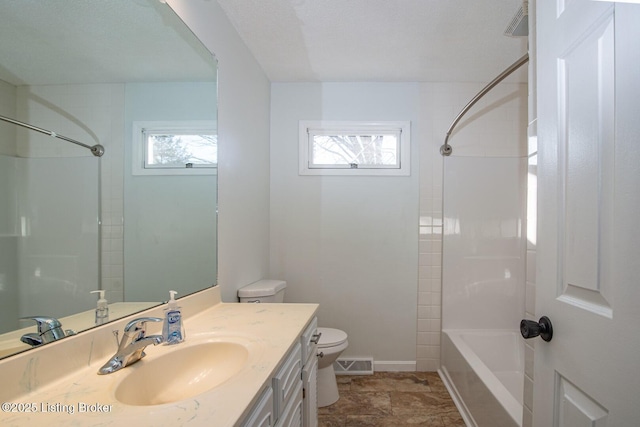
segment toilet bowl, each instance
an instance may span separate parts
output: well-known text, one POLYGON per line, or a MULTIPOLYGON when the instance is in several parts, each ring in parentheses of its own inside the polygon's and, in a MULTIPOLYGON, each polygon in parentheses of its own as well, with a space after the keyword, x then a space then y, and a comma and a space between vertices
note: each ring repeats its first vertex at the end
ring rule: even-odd
MULTIPOLYGON (((333 364, 348 345, 347 334, 340 329, 318 327, 317 330, 320 335, 317 348, 318 362, 317 385, 317 395, 318 407, 328 406, 336 402, 339 398, 339 394, 333 364)), ((282 303, 287 282, 279 280, 260 280, 237 290, 240 303, 282 303)))
POLYGON ((347 334, 343 331, 338 329, 318 327, 317 330, 320 335, 317 351, 318 357, 317 391, 318 407, 328 406, 336 402, 339 398, 339 394, 333 365, 339 356, 348 346, 347 334))

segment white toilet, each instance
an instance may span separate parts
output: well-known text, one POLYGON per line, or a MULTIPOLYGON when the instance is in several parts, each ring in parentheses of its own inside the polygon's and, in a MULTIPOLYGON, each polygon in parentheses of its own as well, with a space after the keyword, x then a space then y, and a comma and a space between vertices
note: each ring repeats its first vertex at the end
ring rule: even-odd
MULTIPOLYGON (((333 364, 338 357, 348 347, 347 334, 343 331, 338 329, 318 327, 317 332, 321 334, 318 342, 318 359, 317 392, 318 408, 334 404, 339 398, 339 394, 333 364)), ((241 303, 282 303, 287 282, 280 280, 261 280, 238 289, 238 296, 241 303)))
POLYGON ((347 334, 343 331, 338 329, 317 327, 317 331, 321 334, 318 344, 318 372, 317 376, 318 398, 318 407, 328 406, 334 403, 339 399, 339 394, 333 364, 343 351, 348 347, 347 334))

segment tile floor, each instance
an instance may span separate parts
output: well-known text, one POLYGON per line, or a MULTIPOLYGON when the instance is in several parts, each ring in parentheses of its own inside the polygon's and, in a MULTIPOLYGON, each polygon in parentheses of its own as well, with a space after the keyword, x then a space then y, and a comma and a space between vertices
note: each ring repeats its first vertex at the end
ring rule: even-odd
POLYGON ((319 409, 319 427, 392 427, 415 426, 442 427, 466 427, 443 383, 436 372, 380 372, 373 375, 355 376, 337 375, 340 398, 335 404, 319 409))

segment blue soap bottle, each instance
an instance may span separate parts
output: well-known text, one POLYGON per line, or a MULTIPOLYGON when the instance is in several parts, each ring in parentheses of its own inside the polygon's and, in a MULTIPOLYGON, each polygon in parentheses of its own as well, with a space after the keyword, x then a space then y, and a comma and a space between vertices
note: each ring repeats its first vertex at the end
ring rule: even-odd
POLYGON ((176 291, 170 290, 170 298, 164 311, 165 311, 163 330, 163 338, 165 345, 177 344, 183 342, 185 338, 185 332, 180 309, 175 299, 176 291))

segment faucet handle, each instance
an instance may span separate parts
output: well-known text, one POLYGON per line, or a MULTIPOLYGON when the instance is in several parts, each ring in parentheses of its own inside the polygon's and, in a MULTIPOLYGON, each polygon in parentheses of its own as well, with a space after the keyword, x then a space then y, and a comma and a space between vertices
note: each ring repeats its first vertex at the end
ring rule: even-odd
POLYGON ((126 333, 136 332, 140 331, 143 336, 145 331, 147 321, 148 322, 162 322, 163 319, 155 317, 143 317, 132 320, 125 326, 124 331, 126 333))
POLYGON ((61 328, 61 322, 55 318, 46 316, 29 316, 20 318, 22 320, 32 320, 36 321, 38 333, 41 334, 53 330, 57 328, 61 328))
MULTIPOLYGON (((51 342, 65 337, 67 334, 62 328, 61 322, 56 318, 45 316, 30 316, 21 318, 21 320, 34 320, 37 324, 37 334, 42 344, 51 342)), ((30 345, 32 340, 29 340, 30 345)))

